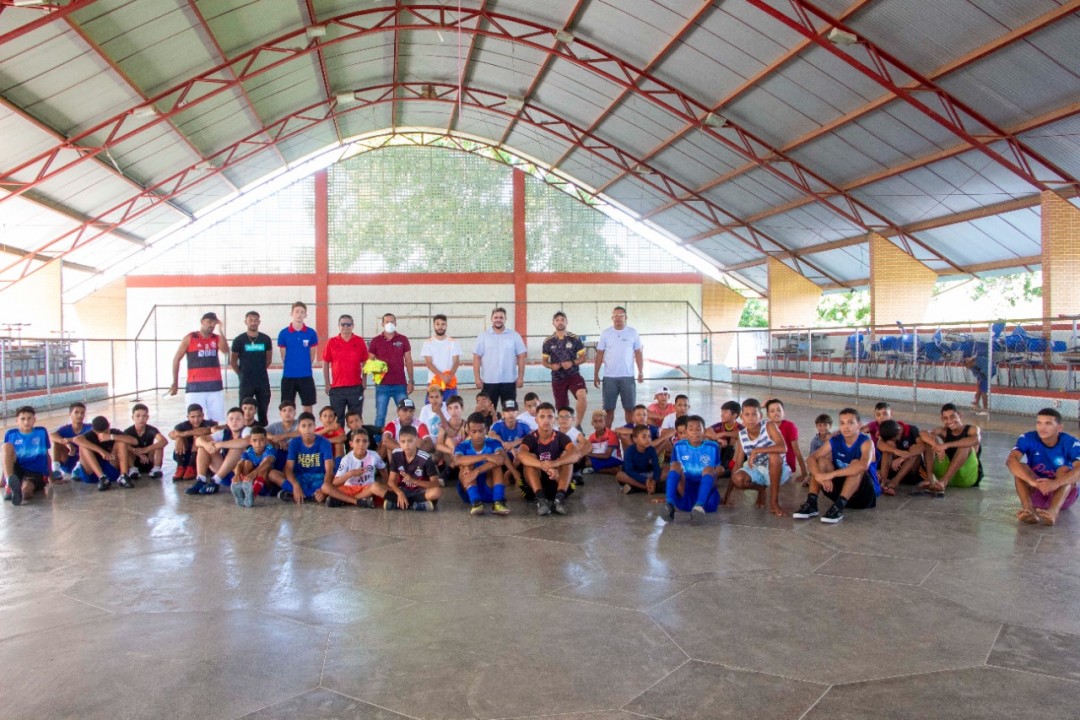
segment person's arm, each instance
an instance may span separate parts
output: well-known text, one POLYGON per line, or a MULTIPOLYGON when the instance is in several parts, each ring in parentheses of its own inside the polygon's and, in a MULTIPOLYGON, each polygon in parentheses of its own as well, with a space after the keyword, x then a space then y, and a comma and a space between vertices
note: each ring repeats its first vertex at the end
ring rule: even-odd
POLYGON ((574 464, 580 460, 582 456, 577 447, 571 442, 565 448, 559 459, 551 462, 551 467, 557 467, 574 464))
POLYGON ((239 338, 235 338, 233 342, 231 351, 229 357, 229 367, 238 375, 240 374, 239 365, 240 351, 236 350, 238 345, 242 348, 242 344, 238 343, 239 338))
POLYGON ((285 470, 286 479, 291 483, 294 503, 298 504, 302 504, 303 500, 303 490, 297 480, 295 470, 295 460, 290 459, 286 461, 285 470))
POLYGON ((155 435, 153 443, 145 449, 147 455, 152 454, 158 450, 162 449, 166 446, 168 441, 163 433, 159 432, 155 435))
POLYGON ((634 352, 635 361, 638 371, 637 381, 639 384, 644 382, 643 369, 643 351, 642 347, 638 347, 634 352))
POLYGON ((604 350, 598 348, 594 360, 594 387, 599 388, 601 385, 600 370, 603 363, 605 352, 604 350))
POLYGON ((981 445, 981 429, 974 425, 970 425, 967 435, 952 442, 947 442, 942 444, 942 448, 973 448, 981 445))
POLYGON ((265 354, 265 366, 268 370, 272 364, 273 360, 273 341, 267 335, 267 348, 265 354))
POLYGON ((423 355, 424 365, 429 371, 429 377, 432 378, 436 376, 436 375, 440 375, 440 371, 436 368, 433 362, 431 355, 423 355))
POLYGON ((117 442, 133 447, 137 444, 137 440, 123 432, 110 432, 111 438, 117 442))
POLYGON ((256 477, 263 477, 265 478, 274 467, 275 462, 275 458, 272 454, 263 459, 260 463, 250 474, 256 477))
POLYGON ((217 449, 221 450, 242 449, 250 446, 250 439, 247 437, 242 437, 225 441, 215 442, 214 444, 217 449))
POLYGON ((526 352, 522 352, 517 355, 517 373, 516 386, 519 388, 523 387, 525 375, 526 352))
POLYGON ((660 461, 659 455, 654 451, 649 454, 650 469, 654 481, 658 482, 661 480, 662 468, 662 464, 660 461))
POLYGON ((314 368, 318 355, 318 347, 317 340, 315 344, 310 345, 309 350, 309 364, 314 368))
POLYGON ((776 454, 785 455, 787 451, 787 447, 786 442, 775 423, 769 422, 766 426, 766 432, 774 444, 763 448, 759 447, 752 450, 748 459, 751 464, 754 462, 755 456, 765 454, 776 454))
POLYGON ((411 394, 414 389, 414 364, 411 355, 411 351, 407 350, 404 356, 404 362, 407 374, 406 381, 407 379, 407 394, 411 394))
POLYGON ((800 469, 800 478, 804 478, 808 476, 807 464, 806 463, 803 455, 798 437, 793 439, 792 444, 795 452, 797 464, 800 469))
POLYGON ((104 459, 108 458, 109 453, 96 443, 90 441, 85 434, 72 439, 74 444, 83 450, 85 450, 93 453, 104 459))
POLYGON ((1006 465, 1012 475, 1026 483, 1031 487, 1035 487, 1039 479, 1034 473, 1030 466, 1022 459, 1026 456, 1020 449, 1014 448, 1010 453, 1007 460, 1006 465))
POLYGON ((609 444, 605 443, 605 447, 606 449, 602 452, 598 453, 594 451, 589 453, 589 457, 600 459, 605 459, 610 458, 615 449, 615 447, 609 444))
POLYGON ((324 384, 324 389, 328 394, 332 384, 331 369, 331 363, 324 358, 322 362, 322 368, 324 384))
POLYGON ((181 361, 186 354, 189 341, 188 335, 181 341, 172 361, 172 383, 169 391, 169 395, 176 395, 178 391, 178 383, 180 364, 181 361))
POLYGON ((946 446, 943 439, 945 429, 942 427, 931 430, 924 430, 919 433, 919 437, 923 444, 930 447, 937 453, 943 452, 946 446))
POLYGON ((389 474, 388 483, 388 488, 395 493, 396 501, 397 506, 401 509, 408 509, 408 502, 403 491, 400 488, 398 481, 399 476, 396 471, 391 470, 389 474))
POLYGON ((329 485, 333 483, 334 467, 334 459, 332 457, 324 460, 324 476, 323 485, 329 485))
MULTIPOLYGON (((861 454, 860 458, 854 460, 846 467, 834 470, 830 472, 821 474, 818 479, 833 480, 839 478, 844 478, 856 476, 860 476, 866 472, 873 455, 873 442, 868 439, 863 442, 861 454)), ((815 455, 822 452, 826 447, 831 453, 831 446, 823 446, 815 455)))
POLYGON ((62 445, 70 447, 71 443, 71 439, 65 438, 59 435, 59 431, 48 432, 51 443, 55 445, 62 445))

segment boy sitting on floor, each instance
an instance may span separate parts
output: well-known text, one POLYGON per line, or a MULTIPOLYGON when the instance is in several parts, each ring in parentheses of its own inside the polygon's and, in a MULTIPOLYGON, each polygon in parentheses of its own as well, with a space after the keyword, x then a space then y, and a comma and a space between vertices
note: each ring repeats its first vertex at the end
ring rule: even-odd
POLYGON ((369 449, 370 437, 363 428, 348 432, 347 441, 351 451, 343 457, 331 483, 322 485, 322 493, 327 496, 326 507, 338 507, 349 504, 362 508, 375 508, 377 502, 381 503, 387 491, 386 480, 386 465, 380 456, 369 449))
POLYGON ((786 443, 778 427, 762 415, 761 405, 757 399, 748 398, 742 404, 743 429, 739 431, 739 439, 733 464, 734 469, 724 497, 724 505, 729 504, 733 489, 755 489, 757 493, 756 507, 764 509, 766 493, 768 494, 770 510, 776 516, 783 517, 785 512, 779 503, 779 487, 790 479, 791 471, 785 460, 787 450, 786 443))
POLYGON ((700 416, 693 415, 686 418, 687 439, 677 441, 673 447, 672 459, 666 480, 666 496, 665 515, 668 522, 674 521, 676 510, 689 511, 692 526, 704 518, 705 512, 715 512, 720 505, 720 498, 715 486, 717 473, 720 463, 720 449, 716 442, 704 438, 705 422, 700 416))
POLYGON ((633 444, 627 447, 621 470, 617 473, 616 478, 622 492, 627 495, 635 489, 646 491, 649 495, 654 494, 661 477, 662 467, 656 450, 652 447, 648 427, 644 426, 636 426, 632 433, 633 444))
POLYGON ((918 485, 920 491, 932 493, 934 497, 943 497, 948 486, 963 488, 976 486, 982 481, 983 471, 981 463, 981 434, 978 426, 963 423, 960 411, 955 404, 949 403, 941 407, 942 427, 921 433, 924 448, 924 467, 928 469, 928 478, 918 485))
POLYGON ((3 473, 7 484, 7 488, 4 499, 17 506, 32 498, 35 492, 45 490, 48 483, 50 450, 51 444, 48 432, 42 427, 35 426, 36 412, 33 407, 28 405, 17 408, 16 415, 17 426, 6 431, 2 448, 3 473))
POLYGON ((486 435, 486 425, 482 415, 475 413, 467 419, 468 438, 455 447, 454 462, 459 472, 458 492, 464 502, 471 506, 471 516, 484 515, 484 503, 493 504, 493 514, 503 516, 510 514, 506 501, 506 475, 505 452, 501 441, 486 435))
POLYGON ((812 471, 808 496, 804 504, 792 515, 796 519, 807 519, 818 516, 818 493, 824 493, 834 504, 821 519, 822 523, 835 524, 842 520, 844 508, 861 509, 875 507, 880 488, 874 463, 874 447, 870 436, 860 432, 860 417, 854 408, 845 408, 839 412, 840 433, 831 437, 829 441, 812 454, 810 460, 812 471))
POLYGON ((1062 431, 1062 416, 1056 409, 1046 408, 1039 411, 1036 418, 1036 429, 1020 436, 1007 461, 1007 467, 1014 477, 1014 484, 1022 506, 1016 517, 1023 523, 1055 525, 1059 512, 1068 508, 1076 501, 1078 494, 1077 482, 1080 478, 1080 440, 1062 431))

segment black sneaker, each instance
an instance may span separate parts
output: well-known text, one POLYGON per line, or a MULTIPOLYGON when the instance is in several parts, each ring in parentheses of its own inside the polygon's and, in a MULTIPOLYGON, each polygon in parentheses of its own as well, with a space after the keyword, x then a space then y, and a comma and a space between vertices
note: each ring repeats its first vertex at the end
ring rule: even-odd
POLYGON ((153 479, 160 479, 164 476, 160 469, 153 469, 150 474, 149 477, 153 479))
POLYGON ((843 510, 838 506, 834 504, 820 519, 823 523, 835 524, 840 522, 843 518, 843 510))
POLYGON ((98 491, 105 491, 111 488, 112 482, 107 477, 103 476, 99 480, 97 487, 98 491))
POLYGON ((332 497, 328 497, 326 501, 327 507, 332 508, 336 508, 344 506, 345 504, 344 502, 336 498, 332 497))
POLYGON ((135 486, 134 478, 127 476, 121 476, 118 480, 118 485, 125 488, 129 489, 133 489, 135 486))
POLYGON ((551 514, 552 510, 551 505, 546 498, 542 498, 537 500, 537 516, 546 516, 551 514))
POLYGON ((557 497, 554 501, 553 505, 553 509, 556 514, 562 515, 566 515, 568 512, 565 502, 565 500, 557 497))
POLYGON ((278 499, 284 502, 289 502, 293 500, 293 497, 292 493, 284 490, 280 490, 277 495, 278 499))
POLYGON ((357 500, 355 507, 359 508, 363 508, 372 509, 375 507, 374 500, 369 497, 363 498, 357 500))
POLYGON ((802 504, 796 512, 792 514, 793 519, 809 519, 819 515, 819 511, 816 503, 811 503, 808 501, 802 504))
POLYGON ((21 505, 23 500, 22 479, 19 475, 13 475, 9 477, 7 482, 10 493, 10 502, 15 506, 21 505))
POLYGON ((670 522, 674 521, 675 517, 676 510, 675 506, 671 503, 666 503, 664 516, 667 521, 670 522))

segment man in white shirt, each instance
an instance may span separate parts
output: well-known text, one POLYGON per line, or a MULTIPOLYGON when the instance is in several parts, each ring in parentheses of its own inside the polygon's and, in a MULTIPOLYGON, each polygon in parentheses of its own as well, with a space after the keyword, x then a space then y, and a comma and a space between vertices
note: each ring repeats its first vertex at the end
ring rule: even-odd
POLYGON ((523 340, 517 332, 505 326, 506 310, 500 307, 493 311, 491 317, 491 327, 478 336, 473 357, 473 367, 476 386, 495 404, 502 400, 504 409, 506 400, 516 400, 516 390, 523 386, 527 350, 523 340))
POLYGON ((448 321, 446 315, 438 314, 433 317, 433 334, 423 345, 421 353, 429 373, 429 386, 436 386, 442 391, 444 401, 456 393, 457 384, 456 373, 459 366, 461 351, 459 343, 452 337, 447 335, 448 321))
POLYGON ((602 396, 608 427, 612 426, 616 404, 620 399, 627 423, 631 422, 631 415, 636 403, 636 390, 634 372, 635 363, 637 369, 636 380, 639 384, 643 382, 643 346, 636 330, 626 325, 627 315, 625 308, 618 306, 613 309, 612 318, 613 326, 602 331, 598 342, 594 370, 594 387, 601 388, 601 365, 604 369, 602 396))

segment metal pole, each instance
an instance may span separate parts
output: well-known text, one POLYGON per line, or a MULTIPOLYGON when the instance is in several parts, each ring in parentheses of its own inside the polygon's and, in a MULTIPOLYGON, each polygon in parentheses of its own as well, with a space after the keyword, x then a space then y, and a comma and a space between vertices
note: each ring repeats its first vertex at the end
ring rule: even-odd
POLYGON ((807 354, 808 376, 808 399, 813 399, 813 359, 812 333, 808 328, 807 333, 807 354))
POLYGON ((159 339, 156 306, 154 312, 154 333, 153 337, 154 349, 154 388, 155 392, 161 387, 159 377, 159 367, 160 363, 159 352, 159 339))
POLYGON ((692 357, 691 352, 691 343, 689 331, 689 304, 684 302, 684 327, 686 335, 686 365, 688 378, 690 378, 689 368, 691 367, 691 362, 692 357))
POLYGON ((736 397, 741 398, 741 333, 735 331, 736 353, 735 380, 736 388, 736 397))
POLYGON ((82 399, 85 404, 88 400, 87 381, 86 383, 87 373, 87 363, 86 340, 84 339, 82 341, 82 395, 83 395, 82 399))
POLYGON ((49 399, 49 406, 51 406, 52 387, 51 378, 51 362, 50 343, 47 339, 44 341, 45 351, 45 379, 46 395, 49 399))
POLYGON ((992 370, 994 366, 993 347, 994 343, 993 332, 993 322, 988 326, 987 349, 987 364, 986 368, 987 384, 986 405, 987 417, 989 418, 991 407, 991 395, 993 383, 992 381, 994 376, 992 370))
POLYGON ((860 372, 861 354, 864 343, 862 332, 862 328, 855 326, 855 342, 854 346, 855 366, 855 395, 856 399, 860 398, 860 372))
POLYGON ((917 327, 912 330, 913 340, 912 350, 913 354, 912 373, 913 379, 913 394, 912 398, 913 406, 913 412, 917 412, 919 358, 918 347, 918 333, 917 327))
POLYGON ((6 354, 6 348, 7 344, 4 340, 0 339, 0 400, 2 400, 2 417, 7 417, 8 412, 7 401, 7 377, 6 354))
POLYGON ((116 396, 116 369, 114 340, 109 340, 110 352, 111 381, 110 386, 110 396, 116 396))

